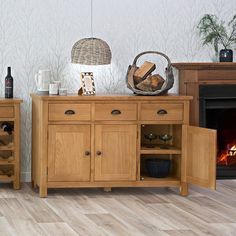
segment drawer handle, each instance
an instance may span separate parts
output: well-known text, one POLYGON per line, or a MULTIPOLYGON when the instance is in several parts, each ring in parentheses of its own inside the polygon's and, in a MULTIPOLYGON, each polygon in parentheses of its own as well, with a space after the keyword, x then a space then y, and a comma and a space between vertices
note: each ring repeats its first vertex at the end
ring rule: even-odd
POLYGON ((97 156, 99 156, 103 153, 100 151, 98 151, 96 152, 97 156))
POLYGON ((89 156, 90 154, 90 152, 89 151, 85 151, 85 156, 89 156))
POLYGON ((157 111, 157 114, 160 115, 165 115, 169 112, 165 111, 167 110, 161 109, 157 111))
POLYGON ((65 113, 65 115, 74 115, 75 113, 75 111, 73 110, 66 110, 65 113))
POLYGON ((111 114, 114 115, 120 115, 121 113, 121 111, 116 109, 115 109, 111 111, 111 114))

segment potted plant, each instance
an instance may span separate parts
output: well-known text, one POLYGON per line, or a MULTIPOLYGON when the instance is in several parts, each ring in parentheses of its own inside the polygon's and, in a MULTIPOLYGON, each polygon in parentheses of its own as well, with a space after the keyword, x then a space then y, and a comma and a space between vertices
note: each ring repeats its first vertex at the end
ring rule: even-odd
POLYGON ((233 16, 232 20, 229 21, 226 28, 224 21, 220 21, 218 17, 214 15, 207 14, 203 16, 199 22, 197 27, 199 30, 200 35, 203 41, 203 45, 212 45, 214 48, 216 56, 218 56, 218 52, 219 46, 220 45, 224 48, 220 50, 220 62, 232 62, 233 60, 233 53, 232 48, 236 43, 236 15, 233 16))

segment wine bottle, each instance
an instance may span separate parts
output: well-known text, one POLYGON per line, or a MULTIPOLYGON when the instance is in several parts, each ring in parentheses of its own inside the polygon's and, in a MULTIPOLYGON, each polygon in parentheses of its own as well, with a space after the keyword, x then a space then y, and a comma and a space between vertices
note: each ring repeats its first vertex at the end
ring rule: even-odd
POLYGON ((7 70, 7 75, 5 79, 5 98, 13 98, 13 77, 11 75, 11 67, 8 67, 7 70))
POLYGON ((10 135, 11 135, 14 128, 12 124, 8 122, 3 122, 1 125, 1 129, 5 132, 6 132, 10 135))

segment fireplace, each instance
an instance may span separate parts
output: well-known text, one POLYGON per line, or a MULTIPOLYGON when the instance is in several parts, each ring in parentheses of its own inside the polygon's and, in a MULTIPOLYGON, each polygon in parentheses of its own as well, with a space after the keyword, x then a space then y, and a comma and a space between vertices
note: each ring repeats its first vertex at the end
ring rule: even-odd
POLYGON ((205 127, 215 129, 217 130, 217 179, 227 179, 236 178, 236 84, 215 85, 211 85, 199 85, 199 123, 201 127, 205 127))

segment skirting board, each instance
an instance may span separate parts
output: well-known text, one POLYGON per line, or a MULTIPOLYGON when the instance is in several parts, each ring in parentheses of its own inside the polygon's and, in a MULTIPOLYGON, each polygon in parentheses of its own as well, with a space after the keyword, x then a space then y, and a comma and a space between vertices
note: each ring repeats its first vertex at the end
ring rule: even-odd
POLYGON ((21 172, 21 182, 31 182, 31 172, 21 172))

